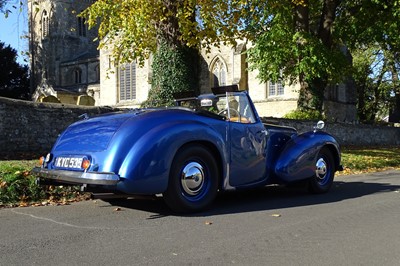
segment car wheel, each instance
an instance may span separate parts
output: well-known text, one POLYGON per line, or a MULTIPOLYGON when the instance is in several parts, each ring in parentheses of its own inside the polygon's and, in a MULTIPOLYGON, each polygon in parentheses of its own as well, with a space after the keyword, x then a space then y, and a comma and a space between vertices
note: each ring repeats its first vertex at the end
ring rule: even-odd
POLYGON ((320 149, 320 151, 316 159, 315 164, 315 175, 310 179, 309 184, 309 191, 313 193, 324 193, 328 191, 332 185, 334 177, 335 171, 334 161, 332 153, 326 148, 320 149))
POLYGON ((217 194, 218 184, 218 169, 213 154, 203 146, 197 145, 195 146, 189 146, 178 152, 174 159, 171 167, 168 187, 163 196, 166 203, 173 211, 180 212, 192 212, 199 211, 207 207, 215 198, 217 194))

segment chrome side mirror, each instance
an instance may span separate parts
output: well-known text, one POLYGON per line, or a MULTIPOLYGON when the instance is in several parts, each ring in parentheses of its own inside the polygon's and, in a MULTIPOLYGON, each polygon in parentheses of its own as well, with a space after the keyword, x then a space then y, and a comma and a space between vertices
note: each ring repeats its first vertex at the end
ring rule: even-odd
POLYGON ((323 129, 325 125, 324 121, 320 120, 320 122, 319 120, 314 128, 314 132, 318 131, 316 130, 321 130, 323 129))

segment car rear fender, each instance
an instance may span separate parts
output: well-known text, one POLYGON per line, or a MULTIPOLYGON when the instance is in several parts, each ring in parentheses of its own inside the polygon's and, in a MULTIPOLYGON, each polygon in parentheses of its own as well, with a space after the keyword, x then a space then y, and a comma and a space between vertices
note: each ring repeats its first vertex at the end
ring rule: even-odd
POLYGON ((319 152, 324 147, 328 148, 331 151, 335 161, 335 169, 338 170, 340 163, 340 149, 338 144, 334 137, 324 132, 308 132, 297 136, 288 141, 278 158, 275 167, 275 174, 281 181, 286 182, 298 181, 301 180, 306 179, 314 175, 315 171, 315 162, 319 152))
POLYGON ((170 169, 173 159, 179 149, 186 144, 191 143, 201 143, 211 145, 219 152, 223 162, 225 157, 222 155, 226 152, 224 137, 211 127, 200 122, 179 121, 166 124, 161 124, 153 128, 136 141, 125 157, 119 169, 118 175, 126 179, 118 185, 118 189, 127 193, 155 194, 164 192, 167 188, 170 169))

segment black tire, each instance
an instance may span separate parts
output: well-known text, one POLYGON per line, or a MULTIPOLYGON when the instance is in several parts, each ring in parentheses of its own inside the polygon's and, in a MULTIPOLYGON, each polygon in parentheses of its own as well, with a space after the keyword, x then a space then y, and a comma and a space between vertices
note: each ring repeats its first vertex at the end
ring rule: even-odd
POLYGON ((315 167, 316 167, 314 176, 310 178, 308 187, 310 192, 313 193, 318 194, 327 192, 332 187, 335 172, 335 168, 334 159, 332 153, 326 148, 322 148, 319 153, 315 161, 315 167))
POLYGON ((218 169, 213 154, 207 149, 200 145, 191 145, 179 151, 173 160, 170 172, 168 188, 163 195, 165 201, 169 208, 176 212, 194 212, 202 210, 209 206, 216 196, 218 188, 218 169))

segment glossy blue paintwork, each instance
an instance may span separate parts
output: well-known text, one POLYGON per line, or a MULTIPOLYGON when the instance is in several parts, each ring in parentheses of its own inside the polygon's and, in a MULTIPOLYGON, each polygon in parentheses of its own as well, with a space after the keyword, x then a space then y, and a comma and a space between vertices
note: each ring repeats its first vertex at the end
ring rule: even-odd
MULTIPOLYGON (((288 141, 280 154, 275 166, 275 174, 285 182, 295 181, 305 179, 314 175, 315 171, 315 162, 319 151, 325 146, 330 149, 337 159, 340 153, 339 147, 335 139, 331 135, 318 131, 316 132, 308 132, 298 136, 288 141)), ((339 168, 339 165, 335 166, 339 168)))
MULTIPOLYGON (((151 194, 163 192, 168 183, 169 168, 178 149, 184 145, 193 142, 200 142, 214 147, 219 152, 223 164, 226 165, 225 157, 226 145, 226 130, 227 122, 213 119, 208 117, 197 115, 190 111, 178 108, 179 109, 157 109, 144 111, 139 114, 129 113, 102 116, 73 124, 62 134, 51 151, 53 158, 61 156, 80 155, 90 156, 93 164, 88 171, 116 173, 124 180, 117 185, 117 190, 127 193, 136 193, 151 194), (106 136, 97 137, 99 133, 105 133, 106 136)), ((47 168, 54 169, 54 164, 50 163, 47 168)))
POLYGON ((266 159, 266 146, 265 129, 262 123, 259 122, 254 124, 230 123, 229 124, 231 154, 230 167, 230 180, 229 184, 233 187, 245 186, 265 180, 267 176, 266 159))
POLYGON ((309 132, 298 135, 295 129, 262 123, 246 91, 237 94, 244 97, 249 101, 249 107, 254 115, 254 123, 237 123, 207 115, 183 107, 152 109, 142 109, 99 116, 74 123, 62 133, 51 151, 52 160, 44 165, 47 171, 56 169, 83 172, 83 170, 71 170, 55 167, 54 162, 56 157, 84 157, 92 161, 88 173, 113 173, 121 179, 116 185, 106 186, 109 190, 131 194, 153 194, 162 193, 167 189, 171 167, 174 158, 181 148, 194 143, 203 146, 210 150, 219 167, 220 178, 220 189, 225 190, 258 186, 273 183, 286 183, 308 178, 315 172, 315 159, 320 149, 325 146, 332 150, 338 167, 340 163, 339 145, 333 137, 323 132, 309 132))

